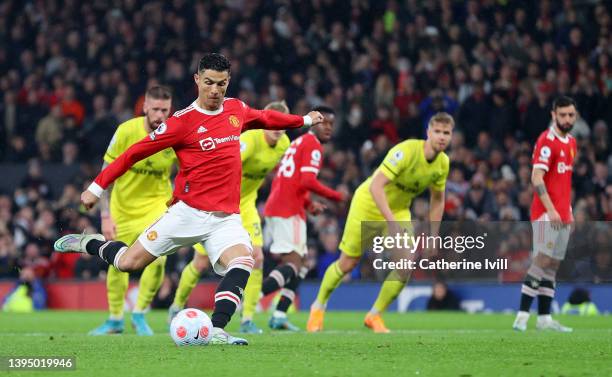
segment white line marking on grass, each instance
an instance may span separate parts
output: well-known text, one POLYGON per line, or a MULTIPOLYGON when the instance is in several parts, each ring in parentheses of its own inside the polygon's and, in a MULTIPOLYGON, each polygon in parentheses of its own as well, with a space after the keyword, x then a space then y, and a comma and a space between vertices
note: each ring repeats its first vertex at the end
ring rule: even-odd
MULTIPOLYGON (((475 334, 492 333, 496 334, 509 333, 520 335, 521 334, 512 329, 475 329, 407 329, 391 330, 391 335, 396 334, 408 335, 431 334, 475 334)), ((369 334, 376 334, 369 330, 363 329, 365 330, 323 330, 322 332, 312 333, 312 334, 333 335, 342 334, 346 335, 369 334)), ((612 329, 576 329, 574 333, 603 332, 612 333, 612 329)), ((293 335, 297 333, 287 332, 278 331, 267 333, 274 335, 293 335)), ((529 333, 545 333, 534 330, 528 330, 529 333)), ((301 332, 300 334, 310 334, 310 333, 301 332)), ((384 336, 384 334, 379 336, 384 336)))

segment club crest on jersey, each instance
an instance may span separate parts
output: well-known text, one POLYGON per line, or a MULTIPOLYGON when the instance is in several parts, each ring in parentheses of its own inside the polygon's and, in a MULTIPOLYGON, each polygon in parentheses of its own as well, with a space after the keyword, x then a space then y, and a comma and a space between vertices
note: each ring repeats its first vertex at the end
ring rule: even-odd
POLYGON ((232 115, 229 117, 229 121, 232 126, 236 128, 238 128, 240 126, 240 122, 238 118, 234 115, 232 115))

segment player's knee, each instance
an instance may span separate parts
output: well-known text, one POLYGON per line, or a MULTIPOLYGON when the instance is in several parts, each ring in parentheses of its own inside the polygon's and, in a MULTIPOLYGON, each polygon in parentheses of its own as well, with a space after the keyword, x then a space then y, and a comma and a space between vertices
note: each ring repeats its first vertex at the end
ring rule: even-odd
POLYGON ((262 268, 264 259, 262 249, 259 247, 254 247, 253 250, 254 268, 262 268))
POLYGON ((282 255, 281 259, 284 264, 289 264, 293 266, 296 271, 296 275, 299 270, 302 264, 302 256, 300 255, 296 252, 292 252, 287 254, 282 255))
POLYGON ((249 255, 238 256, 234 258, 229 262, 227 267, 228 271, 235 268, 238 268, 251 272, 254 266, 255 261, 253 257, 249 254, 249 255))
POLYGON ((341 271, 346 274, 350 272, 357 266, 359 262, 359 258, 351 257, 347 256, 346 254, 342 253, 338 262, 338 266, 341 271))
POLYGON ((201 255, 197 253, 196 253, 194 257, 193 264, 194 268, 198 273, 202 274, 209 266, 209 260, 207 256, 201 255))

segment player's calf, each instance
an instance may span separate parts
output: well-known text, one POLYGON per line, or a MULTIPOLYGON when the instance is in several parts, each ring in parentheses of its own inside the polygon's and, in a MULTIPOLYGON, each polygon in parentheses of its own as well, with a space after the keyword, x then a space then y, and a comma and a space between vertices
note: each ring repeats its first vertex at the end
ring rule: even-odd
POLYGON ((300 283, 306 275, 308 271, 307 267, 302 267, 298 276, 294 277, 280 292, 281 296, 272 317, 269 322, 269 326, 273 329, 295 331, 299 331, 299 328, 288 321, 286 313, 291 305, 295 300, 296 293, 300 283))
POLYGON ((215 296, 215 307, 211 319, 214 327, 223 329, 230 320, 236 309, 240 304, 244 290, 254 264, 254 260, 250 255, 246 256, 238 254, 238 256, 232 258, 226 265, 227 270, 224 277, 221 281, 217 288, 215 296))
POLYGON ((262 293, 264 296, 276 291, 281 288, 285 287, 293 278, 297 276, 297 267, 292 264, 281 264, 271 271, 267 278, 263 281, 262 286, 262 293))
POLYGON ((120 241, 102 241, 95 239, 91 239, 85 246, 88 254, 97 255, 108 263, 114 266, 119 270, 125 272, 132 272, 141 270, 154 261, 156 257, 146 251, 140 242, 138 241, 128 248, 126 244, 120 241))

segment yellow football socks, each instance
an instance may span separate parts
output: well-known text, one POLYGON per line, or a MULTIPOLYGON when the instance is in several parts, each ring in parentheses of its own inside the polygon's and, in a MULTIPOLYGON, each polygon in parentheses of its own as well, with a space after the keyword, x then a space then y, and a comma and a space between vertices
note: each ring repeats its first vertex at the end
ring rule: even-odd
POLYGON ((151 303, 162 283, 164 278, 164 270, 167 257, 163 255, 163 257, 158 258, 144 269, 139 281, 139 286, 137 302, 133 312, 143 312, 151 303))
POLYGON ((124 299, 129 283, 129 273, 123 272, 120 271, 113 266, 109 265, 106 281, 107 289, 107 294, 110 316, 113 319, 119 319, 123 318, 124 304, 124 299))
POLYGON ((193 260, 184 268, 180 278, 179 284, 177 288, 174 301, 173 306, 177 308, 183 308, 185 305, 189 296, 199 281, 200 275, 193 265, 193 260))
POLYGON ((316 303, 321 306, 321 310, 326 305, 332 292, 338 287, 342 280, 345 274, 341 271, 338 265, 338 262, 336 261, 329 266, 326 271, 322 280, 316 300, 316 303))
POLYGON ((258 302, 260 297, 263 280, 263 273, 262 269, 253 269, 251 273, 244 291, 242 318, 243 321, 252 320, 258 302))

